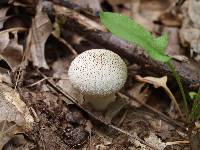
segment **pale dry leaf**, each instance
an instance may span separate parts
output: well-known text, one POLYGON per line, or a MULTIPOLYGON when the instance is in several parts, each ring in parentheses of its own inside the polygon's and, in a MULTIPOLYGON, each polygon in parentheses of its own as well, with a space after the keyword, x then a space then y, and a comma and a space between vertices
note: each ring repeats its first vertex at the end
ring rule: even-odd
POLYGON ((160 150, 165 150, 163 149, 167 146, 166 143, 162 142, 161 139, 156 136, 155 133, 151 132, 150 133, 149 137, 144 138, 146 142, 152 145, 156 148, 160 150))
POLYGON ((31 116, 29 111, 26 105, 20 98, 19 94, 14 90, 10 87, 4 84, 0 84, 0 95, 1 99, 0 104, 0 122, 5 121, 10 122, 14 122, 19 126, 23 126, 31 129, 32 125, 34 121, 33 117, 31 116))
POLYGON ((8 32, 2 31, 0 33, 0 52, 4 52, 3 51, 7 46, 9 44, 9 40, 10 41, 8 32))
POLYGON ((191 58, 192 56, 198 63, 200 60, 200 43, 199 45, 200 39, 200 16, 199 18, 200 10, 200 2, 196 0, 189 0, 185 2, 182 8, 182 13, 183 11, 184 18, 181 30, 180 31, 180 37, 182 45, 188 47, 186 46, 190 46, 190 48, 188 49, 190 53, 191 58))
MULTIPOLYGON (((161 139, 156 136, 155 133, 151 132, 150 132, 149 136, 144 138, 145 142, 146 142, 151 145, 158 149, 159 150, 165 150, 163 149, 167 146, 166 143, 162 142, 161 139)), ((136 147, 141 149, 142 150, 152 150, 152 148, 150 148, 147 146, 143 144, 137 140, 128 139, 136 146, 136 147)))
POLYGON ((10 71, 6 69, 0 67, 0 83, 2 83, 3 82, 9 84, 7 85, 12 85, 11 76, 10 75, 10 71))
POLYGON ((170 0, 160 1, 162 0, 141 0, 140 6, 139 9, 139 13, 144 17, 149 20, 153 21, 157 21, 158 20, 160 15, 167 10, 170 6, 170 0))
POLYGON ((21 131, 19 127, 14 123, 12 122, 11 122, 4 121, 0 122, 0 149, 2 149, 7 142, 15 136, 13 135, 20 133, 21 131))
POLYGON ((0 29, 2 29, 5 21, 10 17, 8 16, 6 16, 7 10, 8 12, 9 7, 4 7, 0 9, 0 29))
POLYGON ((169 41, 168 40, 168 45, 165 51, 167 55, 174 57, 172 56, 182 55, 184 54, 184 50, 181 48, 180 44, 179 35, 179 31, 180 29, 176 27, 165 27, 163 31, 163 33, 168 33, 168 37, 169 41))
POLYGON ((98 0, 70 0, 68 1, 72 1, 72 2, 77 4, 86 9, 90 9, 94 12, 99 12, 103 9, 101 9, 100 1, 98 0))
POLYGON ((83 103, 84 100, 82 94, 73 88, 68 78, 67 71, 71 61, 69 61, 73 58, 69 58, 65 59, 60 59, 55 62, 54 63, 52 66, 53 72, 54 72, 53 76, 54 78, 58 78, 60 79, 56 84, 64 91, 69 94, 80 103, 83 103))
POLYGON ((33 117, 31 116, 29 111, 26 105, 20 98, 19 94, 14 90, 10 87, 4 84, 0 83, 0 100, 1 98, 0 105, 0 150, 15 134, 30 130, 32 130, 32 126, 34 121, 33 117))
POLYGON ((29 51, 29 58, 33 63, 33 65, 38 67, 41 68, 41 67, 47 69, 49 68, 46 62, 45 57, 45 44, 48 38, 52 31, 52 24, 46 13, 42 11, 42 6, 41 1, 40 1, 37 7, 37 12, 35 18, 32 19, 32 26, 29 32, 27 39, 27 48, 29 51))
POLYGON ((22 60, 23 52, 23 46, 18 43, 18 35, 16 30, 14 33, 13 31, 13 34, 14 38, 10 39, 9 38, 9 42, 6 48, 1 51, 1 57, 5 60, 12 70, 13 71, 15 71, 19 66, 22 60))
POLYGON ((132 0, 106 0, 112 5, 116 5, 123 4, 128 2, 128 3, 132 0))
POLYGON ((126 107, 126 101, 122 99, 120 98, 122 97, 117 97, 116 101, 112 102, 114 103, 109 104, 107 109, 105 113, 105 118, 106 122, 111 123, 112 119, 116 116, 118 115, 116 114, 120 114, 119 113, 124 107, 125 105, 126 107))

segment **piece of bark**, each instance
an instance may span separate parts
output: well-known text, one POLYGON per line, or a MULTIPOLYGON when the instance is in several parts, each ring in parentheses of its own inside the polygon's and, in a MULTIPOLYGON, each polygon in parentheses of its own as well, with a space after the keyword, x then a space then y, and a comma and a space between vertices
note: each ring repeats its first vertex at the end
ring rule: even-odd
MULTIPOLYGON (((65 16, 67 20, 65 24, 65 29, 68 30, 72 30, 85 37, 85 38, 98 44, 105 48, 112 50, 117 53, 124 57, 130 61, 135 62, 143 66, 145 70, 150 71, 158 75, 159 76, 168 75, 172 80, 172 74, 168 69, 166 65, 159 62, 157 62, 148 57, 148 56, 144 51, 133 44, 132 44, 121 39, 115 36, 110 33, 106 32, 105 28, 98 23, 73 10, 62 6, 57 5, 53 5, 53 8, 55 12, 55 15, 63 15, 65 16)), ((198 88, 200 85, 200 68, 198 64, 196 65, 189 64, 173 60, 172 62, 179 73, 183 81, 186 86, 194 89, 198 88)))

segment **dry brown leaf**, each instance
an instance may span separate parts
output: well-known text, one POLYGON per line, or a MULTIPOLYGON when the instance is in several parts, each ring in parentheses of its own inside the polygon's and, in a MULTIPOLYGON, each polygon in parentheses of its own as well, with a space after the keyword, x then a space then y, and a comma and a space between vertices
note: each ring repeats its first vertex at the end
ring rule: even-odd
POLYGON ((148 86, 145 85, 147 84, 141 83, 136 83, 129 91, 128 89, 128 94, 133 97, 137 99, 137 100, 141 102, 141 103, 138 103, 137 101, 133 101, 132 100, 131 105, 137 108, 141 107, 141 104, 142 103, 146 103, 146 102, 148 99, 151 93, 151 91, 148 86))
POLYGON ((34 120, 29 111, 26 105, 20 98, 19 94, 14 90, 10 87, 4 84, 0 83, 0 100, 1 98, 0 105, 0 150, 14 135, 20 132, 28 131, 32 130, 32 126, 34 122, 34 120))
POLYGON ((27 127, 31 127, 31 126, 34 121, 33 117, 31 116, 29 111, 26 105, 20 98, 19 94, 14 90, 10 87, 4 84, 0 84, 0 93, 1 98, 0 105, 0 122, 5 121, 11 122, 15 122, 17 125, 22 126, 27 125, 27 127))
POLYGON ((13 28, 5 30, 0 32, 0 55, 1 59, 2 59, 9 65, 13 72, 14 71, 19 67, 19 66, 22 60, 23 50, 23 46, 18 43, 18 34, 16 34, 20 31, 24 31, 26 30, 25 28, 17 27, 15 28, 13 28), (9 34, 13 35, 12 36, 12 38, 9 37, 9 34))
POLYGON ((4 28, 3 27, 4 22, 10 17, 8 16, 6 16, 7 10, 8 12, 9 7, 4 7, 6 8, 1 8, 0 11, 0 29, 4 28))
POLYGON ((86 9, 90 9, 94 12, 100 12, 101 11, 101 7, 100 2, 99 0, 70 0, 68 1, 72 1, 72 2, 77 4, 86 9))
MULTIPOLYGON (((78 100, 79 103, 83 103, 84 100, 82 94, 73 88, 68 78, 67 73, 67 69, 70 63, 69 59, 65 60, 67 59, 61 59, 57 61, 52 65, 52 68, 54 72, 53 77, 61 79, 56 83, 64 92, 69 93, 74 99, 78 100)), ((71 103, 70 101, 69 104, 71 103)))
POLYGON ((134 20, 143 26, 150 31, 153 32, 157 25, 153 22, 155 21, 158 21, 160 16, 170 5, 170 4, 169 0, 164 1, 158 0, 140 0, 142 1, 136 0, 132 0, 131 3, 132 3, 131 10, 131 15, 134 20))
POLYGON ((42 11, 42 2, 40 1, 37 7, 37 12, 35 18, 32 19, 32 26, 30 29, 27 39, 27 49, 29 52, 29 58, 33 63, 33 65, 38 67, 41 68, 41 67, 44 68, 48 69, 49 68, 46 62, 45 57, 45 43, 52 31, 52 25, 46 13, 42 11))
POLYGON ((118 97, 117 100, 110 104, 109 105, 105 113, 105 118, 106 122, 111 123, 112 119, 118 114, 119 114, 119 113, 124 107, 124 106, 128 105, 127 104, 125 100, 121 99, 121 97, 118 97))
POLYGON ((181 42, 185 47, 190 46, 189 52, 190 50, 190 56, 194 58, 195 60, 199 62, 200 60, 200 40, 200 18, 199 14, 200 6, 200 2, 196 0, 190 0, 186 2, 185 2, 182 8, 183 14, 184 14, 184 18, 181 30, 180 31, 180 36, 181 42))
POLYGON ((0 52, 4 51, 4 50, 7 46, 9 42, 10 41, 8 32, 2 31, 0 33, 0 52))
POLYGON ((12 70, 13 71, 15 71, 19 66, 22 60, 23 52, 23 46, 19 44, 18 43, 18 37, 17 32, 13 32, 13 34, 14 38, 9 40, 9 42, 6 48, 2 51, 1 50, 1 55, 2 57, 8 64, 12 70))
POLYGON ((0 149, 2 149, 7 142, 12 138, 13 138, 15 134, 20 133, 20 129, 17 125, 16 127, 16 124, 12 122, 11 122, 4 121, 0 122, 0 149))
POLYGON ((137 74, 136 79, 139 81, 151 84, 153 84, 155 88, 157 88, 162 87, 170 98, 175 105, 179 113, 182 118, 183 119, 184 119, 183 115, 179 106, 174 96, 170 90, 167 86, 167 76, 161 77, 162 78, 150 77, 142 77, 138 75, 137 74))
POLYGON ((12 83, 10 75, 10 71, 6 69, 0 67, 0 83, 4 83, 3 82, 9 85, 12 85, 12 83))
POLYGON ((106 0, 112 5, 117 5, 126 3, 132 1, 130 0, 106 0))

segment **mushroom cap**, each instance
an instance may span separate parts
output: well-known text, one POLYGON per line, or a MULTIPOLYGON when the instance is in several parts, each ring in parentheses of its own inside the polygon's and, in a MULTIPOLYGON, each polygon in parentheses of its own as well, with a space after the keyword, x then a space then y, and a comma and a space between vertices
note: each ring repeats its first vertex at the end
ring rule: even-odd
POLYGON ((116 92, 120 90, 124 85, 126 81, 127 77, 127 67, 125 63, 118 54, 115 53, 111 51, 103 49, 92 49, 84 52, 79 55, 72 61, 70 66, 68 72, 69 79, 73 87, 77 89, 83 94, 92 95, 103 96, 111 94, 116 92))

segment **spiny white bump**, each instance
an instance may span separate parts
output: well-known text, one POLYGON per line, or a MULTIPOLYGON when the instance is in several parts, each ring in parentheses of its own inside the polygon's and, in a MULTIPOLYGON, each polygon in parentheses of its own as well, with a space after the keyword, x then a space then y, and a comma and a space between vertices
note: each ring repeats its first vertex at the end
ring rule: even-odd
POLYGON ((69 81, 70 79, 71 84, 83 94, 93 95, 97 95, 102 96, 109 95, 118 91, 123 87, 126 81, 127 75, 127 67, 125 63, 118 54, 115 53, 111 51, 103 49, 92 49, 84 52, 79 55, 72 61, 68 71, 69 81))

